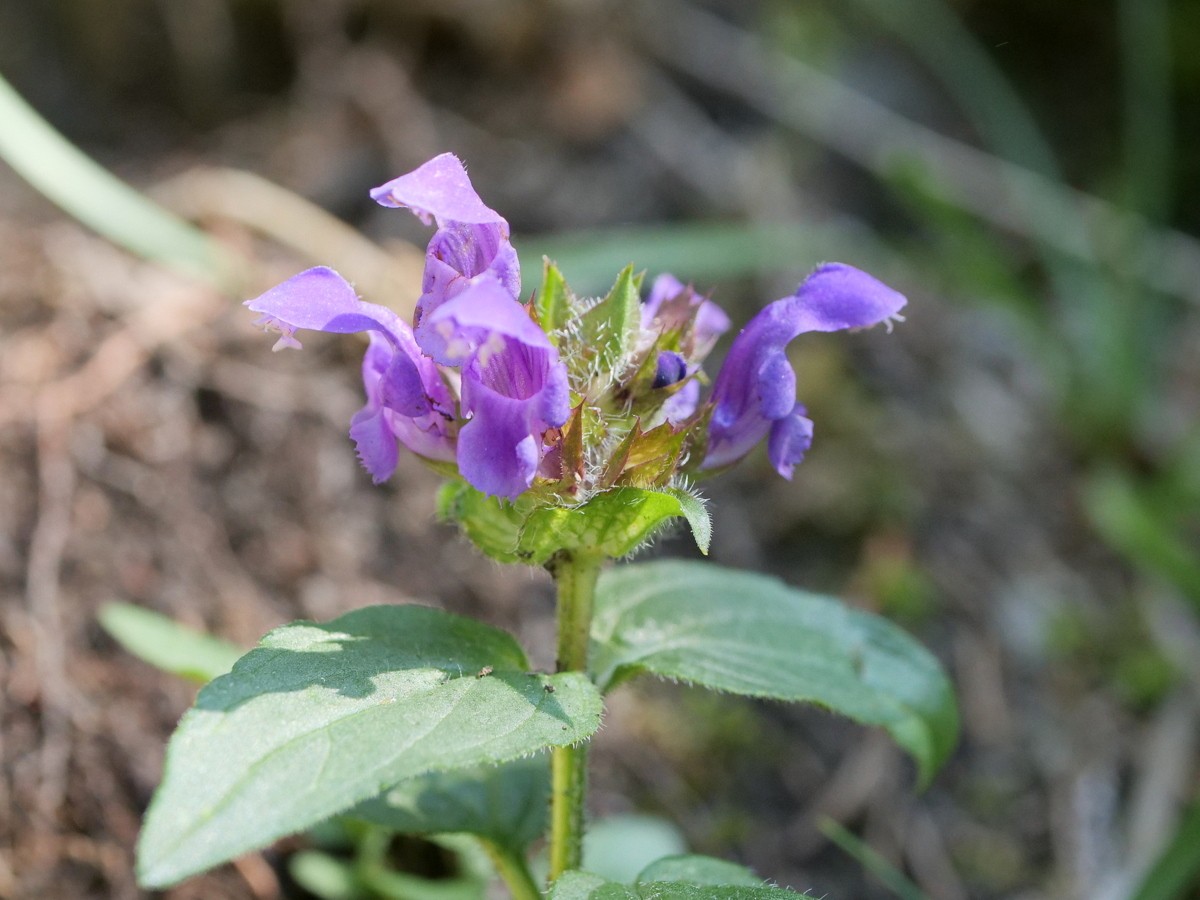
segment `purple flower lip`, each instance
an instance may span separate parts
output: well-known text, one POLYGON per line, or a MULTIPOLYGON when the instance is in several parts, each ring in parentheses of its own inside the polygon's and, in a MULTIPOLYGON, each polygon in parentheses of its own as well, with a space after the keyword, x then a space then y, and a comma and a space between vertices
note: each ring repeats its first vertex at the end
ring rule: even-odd
POLYGON ((907 299, 868 274, 842 263, 823 264, 799 285, 795 294, 770 304, 754 317, 736 338, 716 380, 710 402, 714 408, 709 426, 707 454, 700 468, 719 468, 737 461, 764 437, 768 437, 768 455, 779 474, 790 479, 795 465, 802 460, 812 441, 812 424, 795 398, 796 378, 786 354, 786 346, 801 333, 863 328, 897 319, 907 299))

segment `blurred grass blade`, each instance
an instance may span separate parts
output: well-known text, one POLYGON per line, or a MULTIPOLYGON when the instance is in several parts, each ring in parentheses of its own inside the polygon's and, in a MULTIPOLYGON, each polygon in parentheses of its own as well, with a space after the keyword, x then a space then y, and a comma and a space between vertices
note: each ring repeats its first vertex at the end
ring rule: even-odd
POLYGON ((879 854, 860 839, 829 817, 822 817, 818 824, 819 831, 846 853, 858 861, 863 868, 877 879, 890 891, 902 900, 929 900, 926 894, 879 854))
POLYGON ((229 671, 244 651, 232 644, 186 627, 165 616, 142 607, 121 603, 110 603, 103 607, 99 616, 100 624, 125 650, 157 668, 199 683, 205 683, 229 671))
POLYGON ((1169 844, 1131 895, 1131 900, 1182 900, 1188 890, 1200 882, 1200 803, 1196 803, 1189 809, 1169 844))
POLYGON ((65 139, 0 77, 0 156, 31 185, 68 213, 106 238, 140 256, 219 285, 228 284, 233 270, 232 262, 212 238, 162 208, 106 170, 65 139))
POLYGON ((836 258, 876 271, 896 268, 897 260, 870 233, 849 227, 731 222, 707 222, 698 224, 637 227, 575 233, 565 237, 528 237, 518 240, 523 278, 534 285, 541 279, 544 255, 557 264, 567 282, 581 294, 606 292, 612 280, 612 273, 633 262, 635 270, 646 269, 650 277, 665 271, 700 283, 761 273, 797 272, 797 278, 825 259, 836 258))

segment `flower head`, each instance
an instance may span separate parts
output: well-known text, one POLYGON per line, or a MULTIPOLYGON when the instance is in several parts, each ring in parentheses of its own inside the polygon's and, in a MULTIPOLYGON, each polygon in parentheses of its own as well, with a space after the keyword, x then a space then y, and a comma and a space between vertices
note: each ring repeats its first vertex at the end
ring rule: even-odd
POLYGON ((411 327, 385 307, 363 302, 341 276, 325 267, 309 269, 247 303, 267 328, 281 333, 275 349, 300 346, 295 332, 306 329, 338 333, 366 332, 370 339, 361 365, 366 402, 351 420, 350 433, 362 462, 377 483, 393 473, 401 445, 444 470, 450 463, 474 490, 495 499, 531 498, 532 506, 578 506, 614 490, 677 491, 687 478, 732 465, 765 437, 771 463, 787 478, 811 445, 814 426, 795 396, 795 376, 785 352, 799 333, 864 327, 898 317, 905 298, 865 273, 840 263, 820 266, 791 295, 764 308, 736 338, 706 400, 703 364, 730 321, 720 307, 670 275, 660 275, 641 302, 641 276, 626 268, 606 298, 590 299, 573 295, 552 263, 530 308, 520 301, 520 271, 505 219, 481 201, 458 158, 446 153, 370 192, 381 205, 406 208, 436 228, 428 244, 422 290, 411 327))

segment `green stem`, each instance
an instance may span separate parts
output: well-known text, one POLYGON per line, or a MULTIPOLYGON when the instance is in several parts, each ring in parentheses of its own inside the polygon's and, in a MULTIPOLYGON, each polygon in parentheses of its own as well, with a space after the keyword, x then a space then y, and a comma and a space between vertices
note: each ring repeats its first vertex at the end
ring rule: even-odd
MULTIPOLYGON (((552 783, 550 837, 550 878, 552 882, 565 871, 581 866, 587 767, 587 744, 555 748, 551 758, 552 783)), ((574 555, 563 553, 548 566, 556 581, 558 597, 558 672, 586 671, 594 591, 602 560, 600 556, 574 555)))
POLYGON ((486 851, 497 871, 509 889, 514 900, 542 900, 542 893, 531 872, 524 856, 489 840, 480 838, 480 842, 486 851))

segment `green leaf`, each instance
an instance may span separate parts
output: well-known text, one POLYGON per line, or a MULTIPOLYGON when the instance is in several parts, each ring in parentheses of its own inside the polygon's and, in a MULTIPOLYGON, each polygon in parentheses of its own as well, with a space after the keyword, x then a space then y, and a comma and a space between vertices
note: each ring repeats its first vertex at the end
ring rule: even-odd
POLYGON ((581 674, 531 675, 523 651, 507 633, 433 609, 416 606, 383 606, 357 610, 326 625, 298 622, 273 631, 230 672, 204 688, 170 740, 163 781, 148 812, 138 848, 139 880, 146 887, 161 887, 319 822, 417 775, 503 762, 547 748, 584 741, 598 728, 602 701, 594 686, 581 674))
POLYGON ((568 321, 571 314, 570 291, 557 266, 548 258, 543 257, 543 284, 535 299, 534 306, 537 320, 541 327, 554 339, 554 333, 568 321))
POLYGON ((125 650, 159 669, 201 683, 205 683, 229 671, 244 651, 232 644, 186 627, 165 616, 142 607, 121 603, 109 603, 102 608, 99 615, 100 624, 125 650))
POLYGON ((923 785, 946 759, 957 740, 958 717, 951 688, 936 659, 901 629, 884 619, 848 607, 835 600, 794 589, 774 579, 700 563, 664 561, 623 566, 602 574, 597 590, 591 666, 596 683, 605 690, 641 672, 739 694, 795 702, 812 702, 865 724, 882 726, 916 759, 923 785))
POLYGON ((700 855, 677 855, 663 858, 651 864, 636 877, 638 883, 675 881, 701 885, 741 885, 759 888, 764 883, 749 868, 724 860, 700 855))
POLYGON ((545 830, 550 789, 548 760, 541 755, 495 766, 479 767, 455 772, 435 773, 404 781, 388 791, 349 810, 346 815, 365 819, 403 834, 469 833, 488 839, 497 846, 521 853, 545 830))
POLYGON ((641 317, 640 288, 642 277, 634 274, 632 265, 627 265, 619 274, 617 280, 607 296, 583 315, 582 324, 585 346, 594 348, 597 367, 603 371, 618 371, 623 368, 639 336, 641 317))
POLYGON ((583 869, 617 882, 632 882, 648 864, 665 857, 673 857, 686 851, 686 845, 680 831, 671 823, 655 816, 630 814, 613 816, 589 823, 583 842, 583 869))
POLYGON ((768 886, 743 867, 715 859, 697 856, 672 857, 651 865, 632 885, 618 884, 588 872, 574 871, 566 872, 556 880, 549 894, 549 900, 792 900, 800 895, 789 890, 768 886), (646 875, 654 876, 654 880, 646 880, 646 875), (666 879, 666 875, 683 876, 666 879))

